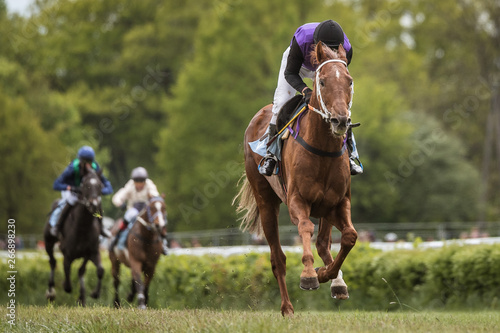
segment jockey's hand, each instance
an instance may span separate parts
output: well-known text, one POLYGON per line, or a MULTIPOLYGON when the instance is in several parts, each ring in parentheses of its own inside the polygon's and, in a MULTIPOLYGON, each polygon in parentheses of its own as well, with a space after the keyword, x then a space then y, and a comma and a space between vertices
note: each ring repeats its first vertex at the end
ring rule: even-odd
POLYGON ((126 211, 127 207, 127 205, 128 204, 124 203, 120 206, 119 205, 119 209, 123 211, 126 211))
POLYGON ((312 94, 312 90, 309 88, 307 87, 302 90, 302 94, 304 99, 304 102, 308 105, 311 98, 312 94))

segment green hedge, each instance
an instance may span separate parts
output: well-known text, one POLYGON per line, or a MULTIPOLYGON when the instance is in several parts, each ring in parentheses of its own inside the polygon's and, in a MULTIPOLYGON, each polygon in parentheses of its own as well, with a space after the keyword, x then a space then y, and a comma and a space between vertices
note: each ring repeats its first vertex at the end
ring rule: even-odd
MULTIPOLYGON (((304 291, 299 288, 299 279, 302 268, 301 254, 287 253, 287 282, 289 294, 296 311, 347 309, 380 310, 396 310, 401 308, 428 309, 497 309, 500 292, 500 245, 449 246, 436 250, 403 250, 384 252, 371 249, 365 244, 357 244, 343 265, 344 278, 349 287, 350 299, 346 301, 337 301, 330 298, 329 284, 323 284, 318 291, 304 291)), ((201 256, 169 256, 161 258, 150 289, 150 306, 154 308, 182 309, 190 308, 245 309, 280 309, 280 296, 278 286, 270 268, 269 255, 253 253, 226 257, 209 255, 201 256)), ((37 257, 16 259, 16 302, 21 304, 46 305, 45 295, 49 273, 48 257, 42 251, 37 257)), ((77 271, 81 261, 76 261, 72 267, 73 293, 67 295, 62 289, 63 274, 61 257, 59 257, 56 277, 57 305, 75 305, 78 294, 77 271)), ((103 262, 105 269, 102 294, 100 300, 93 300, 87 296, 88 304, 112 305, 114 293, 109 260, 103 251, 103 262)), ((129 306, 125 300, 130 288, 130 270, 122 265, 120 294, 123 306, 129 306)), ((96 283, 96 270, 90 262, 85 276, 88 295, 96 283)), ((7 303, 8 282, 4 277, 0 282, 0 303, 7 303)), ((1 260, 0 267, 1 272, 8 272, 6 260, 1 260)), ((316 256, 315 260, 318 264, 322 261, 316 256)))

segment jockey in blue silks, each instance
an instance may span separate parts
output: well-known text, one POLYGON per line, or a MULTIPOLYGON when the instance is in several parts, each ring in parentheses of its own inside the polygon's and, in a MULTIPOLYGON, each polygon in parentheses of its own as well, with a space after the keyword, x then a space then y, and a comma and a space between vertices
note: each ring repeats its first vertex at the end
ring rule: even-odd
MULTIPOLYGON (((308 104, 312 94, 312 90, 304 83, 303 78, 308 78, 313 80, 318 64, 312 64, 310 55, 317 43, 321 41, 329 47, 336 50, 341 43, 346 52, 347 60, 347 65, 351 62, 353 51, 349 40, 338 23, 332 20, 327 20, 320 23, 308 23, 301 26, 297 29, 292 38, 290 45, 283 54, 277 87, 275 91, 272 111, 273 115, 267 130, 269 141, 277 132, 276 126, 279 110, 298 92, 304 96, 305 103, 308 104)), ((363 171, 362 165, 356 165, 355 159, 359 162, 359 158, 356 148, 354 137, 350 129, 347 138, 347 142, 350 154, 350 161, 351 175, 361 174, 363 171)), ((272 175, 277 160, 275 156, 268 150, 263 163, 259 170, 260 173, 266 176, 272 175)))
MULTIPOLYGON (((77 193, 80 192, 79 188, 82 177, 80 173, 82 163, 89 164, 95 171, 99 171, 101 169, 95 160, 95 152, 90 146, 84 146, 79 149, 77 158, 70 162, 70 163, 59 177, 54 181, 53 188, 57 191, 61 191, 62 198, 52 213, 49 222, 51 227, 50 232, 53 236, 57 237, 58 232, 61 227, 61 223, 66 219, 70 210, 78 201, 77 193)), ((108 195, 114 192, 111 184, 108 179, 101 174, 100 178, 103 185, 102 194, 108 195)), ((111 233, 102 227, 102 220, 100 217, 101 235, 109 238, 111 233)))

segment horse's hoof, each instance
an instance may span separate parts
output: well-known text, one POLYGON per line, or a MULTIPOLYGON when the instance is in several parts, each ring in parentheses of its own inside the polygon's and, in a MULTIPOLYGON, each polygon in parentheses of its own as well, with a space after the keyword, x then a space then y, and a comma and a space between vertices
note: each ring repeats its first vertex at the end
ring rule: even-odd
POLYGON ((331 297, 335 299, 344 300, 348 299, 349 297, 347 286, 343 286, 342 285, 338 286, 332 286, 331 289, 331 297))
POLYGON ((147 309, 146 308, 146 305, 142 304, 138 306, 138 309, 143 310, 147 309))
POLYGON ((48 301, 52 302, 54 301, 56 297, 56 293, 54 288, 50 288, 50 289, 46 291, 46 297, 48 301))
POLYGON ((300 282, 300 288, 303 290, 314 290, 318 289, 320 285, 317 277, 301 277, 300 282))
POLYGON ((119 300, 115 300, 114 302, 114 306, 116 309, 120 309, 121 307, 120 301, 119 300))
POLYGON ((65 283, 64 284, 64 290, 66 293, 70 293, 72 292, 72 288, 71 284, 65 283))
POLYGON ((95 299, 98 299, 100 295, 100 293, 96 291, 95 291, 91 293, 90 296, 91 297, 95 299))

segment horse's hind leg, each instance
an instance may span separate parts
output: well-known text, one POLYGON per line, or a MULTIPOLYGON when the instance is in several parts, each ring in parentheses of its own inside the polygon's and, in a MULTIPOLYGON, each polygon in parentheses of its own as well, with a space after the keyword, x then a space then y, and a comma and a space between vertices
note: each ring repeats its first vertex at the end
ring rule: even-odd
POLYGON ((289 297, 286 284, 286 256, 282 250, 280 243, 278 227, 279 202, 277 197, 269 198, 265 198, 262 196, 266 203, 259 204, 259 210, 263 229, 265 236, 270 248, 270 259, 273 273, 278 283, 281 296, 281 312, 283 316, 293 316, 294 312, 294 309, 289 297))
POLYGON ((84 276, 86 269, 86 265, 89 259, 85 258, 83 262, 78 271, 79 280, 80 288, 79 303, 83 308, 86 304, 85 299, 85 289, 84 276))
POLYGON ((101 261, 100 252, 97 252, 97 254, 91 258, 92 263, 93 262, 97 269, 97 273, 98 281, 97 285, 95 289, 91 294, 90 296, 95 299, 99 298, 101 290, 102 280, 104 274, 104 270, 102 266, 101 261))
POLYGON ((54 280, 54 276, 56 265, 56 260, 54 256, 54 249, 55 241, 51 240, 48 240, 48 237, 46 237, 45 242, 46 251, 49 257, 49 262, 51 270, 50 275, 48 286, 48 289, 46 293, 46 298, 51 302, 55 300, 56 296, 56 292, 54 287, 55 285, 54 280))

